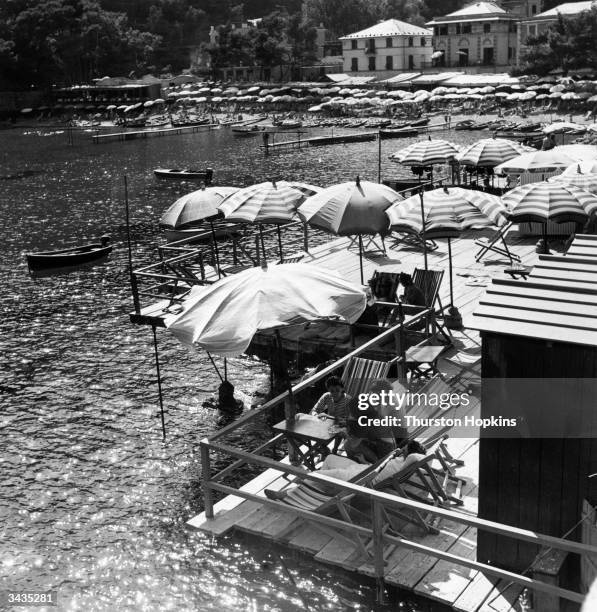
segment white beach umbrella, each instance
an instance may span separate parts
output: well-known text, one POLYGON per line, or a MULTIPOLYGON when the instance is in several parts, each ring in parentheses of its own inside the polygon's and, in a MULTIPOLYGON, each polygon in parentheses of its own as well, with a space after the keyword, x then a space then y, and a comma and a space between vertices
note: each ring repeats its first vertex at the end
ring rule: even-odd
POLYGON ((597 193, 597 173, 589 174, 578 172, 575 173, 563 174, 551 177, 547 180, 550 182, 556 182, 574 186, 594 194, 597 193))
POLYGON ((246 351, 257 331, 273 330, 310 321, 330 319, 354 323, 364 311, 366 304, 366 295, 361 288, 348 282, 339 276, 337 272, 309 264, 299 263, 252 268, 222 279, 207 287, 194 286, 183 304, 182 313, 165 317, 165 325, 180 341, 188 345, 200 347, 212 353, 226 357, 237 356, 246 351))
POLYGON ((160 225, 175 228, 206 219, 222 216, 217 207, 225 198, 239 190, 235 187, 217 186, 215 187, 208 187, 194 191, 183 196, 174 202, 163 214, 160 220, 160 225))

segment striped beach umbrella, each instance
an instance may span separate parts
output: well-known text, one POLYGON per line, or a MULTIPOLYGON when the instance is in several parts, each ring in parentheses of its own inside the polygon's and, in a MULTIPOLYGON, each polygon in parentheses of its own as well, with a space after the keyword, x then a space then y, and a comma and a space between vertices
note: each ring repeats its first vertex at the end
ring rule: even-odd
POLYGON ((499 197, 479 191, 457 187, 445 188, 425 191, 392 205, 386 212, 390 220, 392 230, 420 234, 424 245, 427 238, 448 238, 448 246, 451 307, 450 313, 452 317, 461 319, 454 305, 453 294, 451 238, 457 237, 464 231, 472 229, 482 229, 494 226, 502 227, 507 222, 506 207, 499 197))
POLYGON ((239 190, 224 200, 218 207, 227 220, 238 222, 257 223, 285 223, 294 219, 299 205, 309 196, 318 192, 320 188, 300 183, 295 184, 284 181, 272 181, 254 185, 239 190))
POLYGON ((511 140, 496 138, 489 138, 480 140, 468 147, 460 154, 456 158, 461 165, 480 167, 493 167, 524 153, 533 151, 532 147, 527 147, 511 140))
POLYGON ((459 236, 462 231, 473 229, 481 229, 493 226, 501 226, 507 222, 506 207, 499 197, 479 191, 457 187, 450 187, 423 192, 421 208, 421 196, 416 195, 392 205, 386 212, 389 218, 392 230, 420 234, 424 231, 427 238, 450 238, 459 236))
POLYGON ((266 258, 262 227, 264 223, 277 224, 279 252, 282 260, 283 258, 280 224, 286 223, 295 219, 297 207, 308 197, 317 193, 321 188, 303 183, 294 183, 283 181, 272 181, 258 184, 239 190, 222 201, 218 208, 229 221, 253 223, 259 224, 259 228, 264 259, 266 258))
POLYGON ((577 173, 563 174, 555 176, 548 179, 549 182, 563 183, 565 184, 574 186, 594 194, 597 193, 597 173, 583 173, 575 172, 577 173))
POLYGON ((417 142, 389 156, 390 160, 409 166, 431 166, 437 164, 443 164, 453 161, 460 152, 457 146, 450 142, 443 140, 434 140, 430 139, 417 142))
POLYGON ((159 224, 165 227, 178 228, 185 225, 203 220, 222 216, 217 207, 225 198, 238 191, 238 188, 232 187, 219 186, 200 189, 187 194, 175 201, 163 214, 159 224))
POLYGON ((308 198, 298 209, 299 216, 310 225, 340 236, 359 235, 359 246, 361 281, 363 283, 362 249, 362 235, 386 234, 389 227, 389 220, 385 212, 394 203, 402 199, 400 195, 392 189, 383 184, 361 181, 358 176, 355 182, 349 182, 331 186, 308 198))
POLYGON ((597 213, 597 195, 593 194, 574 186, 562 183, 542 181, 517 187, 502 196, 502 200, 508 209, 508 215, 511 221, 518 222, 538 222, 543 223, 543 240, 542 251, 549 254, 546 231, 547 220, 558 223, 565 222, 573 222, 584 223, 591 216, 597 213))

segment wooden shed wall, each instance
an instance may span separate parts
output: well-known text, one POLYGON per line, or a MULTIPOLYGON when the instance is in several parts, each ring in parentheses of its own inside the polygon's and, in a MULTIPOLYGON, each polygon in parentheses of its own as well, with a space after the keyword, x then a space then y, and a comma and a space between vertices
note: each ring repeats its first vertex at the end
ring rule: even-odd
MULTIPOLYGON (((480 517, 560 537, 576 524, 580 517, 582 501, 585 497, 592 503, 597 503, 597 479, 588 479, 589 474, 597 473, 597 440, 576 438, 560 439, 555 438, 533 439, 529 438, 497 439, 482 437, 480 443, 479 506, 480 517)), ((482 378, 597 378, 597 349, 592 347, 484 332, 483 336, 482 378)), ((536 547, 512 539, 479 532, 478 539, 478 560, 519 571, 525 569, 537 553, 536 547)), ((482 417, 503 414, 503 398, 492 392, 491 385, 486 385, 482 398, 482 417)), ((581 402, 575 402, 574 396, 559 399, 565 409, 573 412, 581 402)), ((581 531, 577 528, 571 536, 578 540, 581 531)), ((585 413, 588 404, 584 401, 585 413)))

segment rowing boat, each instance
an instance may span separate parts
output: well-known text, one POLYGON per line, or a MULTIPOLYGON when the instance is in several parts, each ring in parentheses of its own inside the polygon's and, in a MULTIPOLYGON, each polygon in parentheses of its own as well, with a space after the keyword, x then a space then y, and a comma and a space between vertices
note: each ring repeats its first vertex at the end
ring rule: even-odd
POLYGON ((92 262, 105 257, 113 250, 110 244, 110 236, 102 236, 100 243, 94 243, 57 250, 26 253, 27 261, 30 271, 70 266, 75 266, 92 262))

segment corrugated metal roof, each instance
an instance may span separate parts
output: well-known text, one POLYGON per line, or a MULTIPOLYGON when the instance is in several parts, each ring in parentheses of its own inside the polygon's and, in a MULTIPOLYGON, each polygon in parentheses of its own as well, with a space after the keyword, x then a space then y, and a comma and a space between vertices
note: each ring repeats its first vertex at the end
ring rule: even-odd
POLYGON ((408 36, 432 36, 433 32, 431 30, 417 26, 395 19, 389 19, 366 29, 339 38, 339 40, 366 38, 384 37, 399 36, 403 35, 408 36))
POLYGON ((581 235, 575 239, 566 255, 542 255, 526 280, 494 279, 474 311, 469 327, 482 331, 584 345, 597 346, 597 236, 581 235))
POLYGON ((486 15, 492 15, 498 13, 506 14, 507 12, 495 3, 489 2, 477 2, 475 3, 469 4, 460 9, 444 16, 449 17, 468 17, 486 15))

